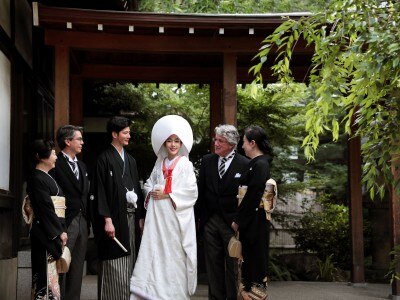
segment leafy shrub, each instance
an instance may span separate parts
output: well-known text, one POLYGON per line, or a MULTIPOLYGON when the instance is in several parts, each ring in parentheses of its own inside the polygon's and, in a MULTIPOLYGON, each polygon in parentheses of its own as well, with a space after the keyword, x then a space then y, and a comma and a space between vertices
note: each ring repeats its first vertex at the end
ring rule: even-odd
POLYGON ((325 261, 318 259, 317 264, 317 268, 318 274, 316 278, 317 281, 343 281, 344 279, 340 271, 335 265, 335 264, 332 260, 333 254, 332 254, 327 257, 326 257, 325 261))
POLYGON ((269 276, 269 281, 287 281, 298 280, 298 278, 295 274, 295 271, 289 267, 288 266, 280 257, 280 256, 274 253, 271 253, 269 260, 269 271, 268 278, 269 276))
POLYGON ((294 221, 294 225, 291 230, 297 248, 305 252, 314 252, 322 262, 326 261, 329 256, 333 262, 337 263, 337 266, 343 269, 348 269, 351 265, 351 243, 350 236, 349 213, 348 207, 338 204, 328 203, 326 195, 316 200, 316 204, 309 207, 298 221, 294 221), (320 205, 321 209, 317 211, 317 205, 320 205))

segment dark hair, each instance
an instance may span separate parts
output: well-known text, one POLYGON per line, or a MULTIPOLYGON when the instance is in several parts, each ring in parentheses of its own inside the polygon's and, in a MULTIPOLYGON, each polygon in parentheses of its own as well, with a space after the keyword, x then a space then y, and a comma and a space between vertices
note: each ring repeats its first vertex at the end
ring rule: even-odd
POLYGON ((36 163, 40 162, 41 159, 46 159, 50 157, 52 150, 56 149, 55 148, 55 143, 51 140, 38 139, 33 142, 32 148, 33 158, 33 159, 36 163))
POLYGON ((113 116, 107 123, 107 131, 108 135, 112 138, 112 132, 114 132, 118 133, 124 129, 125 128, 130 126, 132 121, 127 118, 119 116, 113 116))
POLYGON ((82 134, 83 130, 83 127, 76 126, 72 125, 63 125, 65 126, 61 126, 57 131, 56 135, 56 139, 57 143, 61 150, 63 150, 66 146, 65 140, 72 140, 74 137, 76 131, 80 131, 82 134))
POLYGON ((268 142, 265 130, 262 127, 253 125, 246 128, 244 134, 245 135, 247 140, 250 141, 254 140, 258 147, 260 151, 261 151, 265 154, 268 154, 272 156, 273 154, 272 148, 269 142, 268 142))

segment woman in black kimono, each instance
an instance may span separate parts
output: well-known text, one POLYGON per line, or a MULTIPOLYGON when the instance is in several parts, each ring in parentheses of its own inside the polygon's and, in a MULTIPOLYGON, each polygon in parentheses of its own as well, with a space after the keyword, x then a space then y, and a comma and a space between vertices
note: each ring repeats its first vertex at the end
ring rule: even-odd
POLYGON ((244 291, 241 296, 245 299, 251 299, 246 294, 254 283, 265 286, 267 276, 269 244, 269 231, 270 223, 266 218, 266 214, 262 206, 262 196, 264 192, 266 182, 270 177, 270 164, 272 160, 272 150, 267 139, 265 131, 260 126, 250 126, 245 131, 243 139, 243 148, 246 154, 251 160, 247 168, 242 174, 240 182, 241 186, 247 186, 247 191, 243 199, 238 208, 237 214, 232 224, 232 228, 236 231, 239 230, 242 247, 243 262, 242 267, 242 279, 244 287, 244 291))
POLYGON ((33 145, 33 154, 36 165, 31 177, 28 181, 27 190, 30 199, 34 214, 31 231, 30 230, 31 248, 32 278, 32 288, 31 299, 52 299, 56 300, 60 299, 60 288, 56 266, 56 260, 62 255, 62 247, 66 244, 67 238, 64 219, 57 217, 51 196, 63 196, 60 188, 52 177, 47 172, 55 167, 55 162, 57 158, 52 141, 36 140, 33 145))

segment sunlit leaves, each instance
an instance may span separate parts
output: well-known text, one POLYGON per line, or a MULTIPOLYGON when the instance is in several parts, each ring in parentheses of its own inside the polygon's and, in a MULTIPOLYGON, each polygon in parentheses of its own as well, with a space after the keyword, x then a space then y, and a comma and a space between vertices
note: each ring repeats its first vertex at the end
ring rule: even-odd
POLYGON ((298 12, 322 9, 326 6, 326 0, 304 0, 300 1, 284 0, 277 1, 273 0, 184 0, 170 0, 166 1, 152 0, 139 0, 139 11, 150 11, 172 13, 170 12, 179 13, 187 12, 186 13, 237 13, 248 14, 252 13, 293 12, 297 11, 298 12))
MULTIPOLYGON (((263 55, 269 60, 273 53, 276 58, 271 69, 278 80, 286 84, 293 80, 290 68, 295 42, 302 39, 315 48, 309 75, 309 87, 314 93, 315 101, 309 104, 305 126, 308 133, 303 142, 304 153, 309 160, 313 160, 319 144, 319 136, 331 131, 333 141, 337 139, 341 132, 362 138, 363 173, 363 180, 372 199, 376 196, 383 197, 387 185, 395 183, 391 169, 393 155, 400 153, 400 107, 399 103, 400 53, 400 31, 398 25, 400 21, 400 3, 396 1, 348 0, 334 0, 325 12, 295 21, 288 20, 264 40, 263 55)), ((257 76, 265 62, 260 62, 252 69, 257 76)))

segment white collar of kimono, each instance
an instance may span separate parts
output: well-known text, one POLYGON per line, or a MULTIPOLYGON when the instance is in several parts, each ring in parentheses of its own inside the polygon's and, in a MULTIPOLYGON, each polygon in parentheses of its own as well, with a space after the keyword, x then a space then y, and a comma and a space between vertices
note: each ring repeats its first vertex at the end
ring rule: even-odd
POLYGON ((154 124, 151 135, 152 146, 154 152, 158 157, 163 158, 167 157, 167 152, 165 147, 163 147, 164 143, 170 135, 176 134, 182 142, 182 146, 178 154, 179 155, 188 156, 193 144, 193 133, 190 125, 185 119, 180 116, 176 115, 168 115, 161 118, 154 124))
POLYGON ((116 147, 111 143, 111 144, 115 149, 120 156, 123 161, 124 161, 124 149, 122 146, 121 154, 116 147))
POLYGON ((178 156, 174 157, 171 161, 167 156, 164 160, 166 168, 169 168, 175 160, 176 159, 179 157, 178 156))

